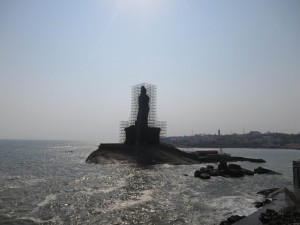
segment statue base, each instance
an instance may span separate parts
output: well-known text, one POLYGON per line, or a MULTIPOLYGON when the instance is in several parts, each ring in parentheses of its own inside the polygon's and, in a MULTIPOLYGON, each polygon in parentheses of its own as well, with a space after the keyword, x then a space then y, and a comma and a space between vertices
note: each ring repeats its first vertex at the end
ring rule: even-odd
POLYGON ((162 129, 158 128, 148 127, 137 129, 137 126, 133 125, 132 126, 125 128, 126 137, 125 144, 130 145, 138 144, 139 145, 152 145, 159 144, 160 142, 159 136, 160 134, 160 130, 162 129))

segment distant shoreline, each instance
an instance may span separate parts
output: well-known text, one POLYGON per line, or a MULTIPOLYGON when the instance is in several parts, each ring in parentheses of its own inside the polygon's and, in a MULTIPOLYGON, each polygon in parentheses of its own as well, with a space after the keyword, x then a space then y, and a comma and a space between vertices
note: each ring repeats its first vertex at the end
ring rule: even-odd
POLYGON ((231 148, 238 148, 255 149, 274 149, 291 150, 300 150, 300 147, 295 147, 277 146, 272 146, 268 147, 264 146, 229 146, 231 145, 222 147, 211 145, 178 145, 174 144, 175 147, 178 148, 202 148, 206 149, 207 148, 217 149, 224 148, 222 149, 231 148))
POLYGON ((173 145, 177 147, 189 148, 193 147, 194 148, 253 148, 276 149, 293 149, 300 150, 300 134, 295 134, 273 133, 263 133, 256 131, 252 131, 247 134, 233 134, 229 135, 213 134, 207 134, 188 136, 167 137, 163 138, 163 142, 173 145))

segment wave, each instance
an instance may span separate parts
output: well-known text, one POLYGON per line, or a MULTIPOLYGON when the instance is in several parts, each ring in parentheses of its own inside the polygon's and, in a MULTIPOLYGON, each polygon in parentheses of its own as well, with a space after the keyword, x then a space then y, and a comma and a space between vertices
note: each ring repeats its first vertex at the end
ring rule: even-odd
POLYGON ((253 204, 255 201, 254 199, 246 196, 225 196, 220 198, 212 199, 210 202, 208 206, 211 208, 215 208, 222 212, 223 216, 227 216, 232 214, 247 215, 254 213, 257 210, 253 204))
POLYGON ((46 205, 50 203, 49 202, 53 201, 57 199, 57 195, 55 194, 51 194, 47 196, 46 196, 45 200, 44 200, 36 205, 39 207, 41 207, 46 205))
POLYGON ((20 220, 27 221, 31 221, 35 223, 41 224, 43 223, 47 223, 60 224, 58 225, 63 224, 63 221, 57 216, 56 216, 51 219, 45 220, 39 219, 41 218, 31 217, 25 217, 17 218, 20 220))
POLYGON ((105 212, 105 213, 110 212, 115 210, 119 210, 127 208, 140 204, 144 203, 148 201, 152 200, 152 190, 145 190, 139 193, 141 195, 135 200, 118 200, 114 202, 115 203, 111 205, 108 210, 98 209, 100 208, 95 209, 94 212, 94 213, 105 212))

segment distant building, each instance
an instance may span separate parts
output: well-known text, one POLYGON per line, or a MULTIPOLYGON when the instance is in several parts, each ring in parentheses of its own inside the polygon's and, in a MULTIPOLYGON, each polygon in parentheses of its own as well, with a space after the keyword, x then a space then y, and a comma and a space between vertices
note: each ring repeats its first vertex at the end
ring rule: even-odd
POLYGON ((249 134, 250 136, 254 138, 255 137, 257 137, 261 136, 261 132, 257 131, 250 131, 249 134))

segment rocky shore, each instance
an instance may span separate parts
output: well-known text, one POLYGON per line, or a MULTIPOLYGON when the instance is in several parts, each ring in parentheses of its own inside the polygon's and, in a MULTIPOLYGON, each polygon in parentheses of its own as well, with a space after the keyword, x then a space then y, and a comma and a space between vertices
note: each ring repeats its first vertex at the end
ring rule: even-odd
POLYGON ((261 213, 260 217, 259 218, 262 223, 262 224, 275 225, 279 225, 277 224, 283 225, 287 225, 300 224, 300 208, 293 206, 295 207, 290 207, 286 208, 281 211, 277 212, 277 211, 271 209, 267 209, 265 213, 261 213))
POLYGON ((252 224, 261 225, 293 225, 300 224, 300 195, 299 191, 294 189, 291 187, 287 187, 283 188, 273 188, 267 189, 257 192, 257 194, 264 195, 265 199, 269 199, 270 200, 267 204, 260 206, 258 211, 250 215, 246 216, 240 216, 236 215, 232 216, 225 220, 220 223, 220 225, 226 225, 230 224, 239 225, 254 225, 252 224))

